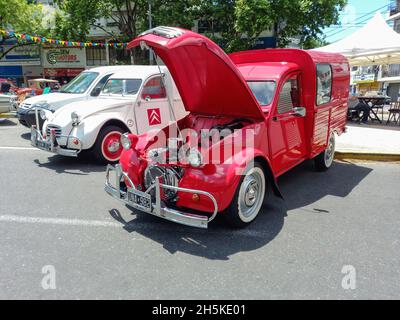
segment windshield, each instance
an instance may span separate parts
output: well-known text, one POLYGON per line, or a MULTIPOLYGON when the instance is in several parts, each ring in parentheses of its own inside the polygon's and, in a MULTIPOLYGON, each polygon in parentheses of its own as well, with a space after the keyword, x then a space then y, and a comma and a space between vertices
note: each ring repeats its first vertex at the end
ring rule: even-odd
POLYGON ((95 72, 82 72, 69 83, 65 85, 61 88, 60 92, 64 93, 79 94, 86 92, 87 90, 96 78, 98 77, 99 73, 95 72))
POLYGON ((109 95, 136 95, 138 92, 140 88, 142 81, 141 79, 110 79, 106 84, 103 89, 102 94, 109 95))
POLYGON ((276 84, 275 81, 249 81, 247 82, 251 90, 255 96, 258 102, 261 106, 265 106, 270 105, 273 99, 275 92, 276 88, 276 84))

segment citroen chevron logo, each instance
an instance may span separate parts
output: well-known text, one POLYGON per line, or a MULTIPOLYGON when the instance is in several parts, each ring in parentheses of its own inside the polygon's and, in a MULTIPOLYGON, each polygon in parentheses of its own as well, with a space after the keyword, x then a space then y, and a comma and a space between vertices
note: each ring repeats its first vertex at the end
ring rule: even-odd
POLYGON ((154 109, 148 109, 147 111, 149 124, 150 126, 159 125, 162 123, 161 118, 160 109, 158 108, 154 109))

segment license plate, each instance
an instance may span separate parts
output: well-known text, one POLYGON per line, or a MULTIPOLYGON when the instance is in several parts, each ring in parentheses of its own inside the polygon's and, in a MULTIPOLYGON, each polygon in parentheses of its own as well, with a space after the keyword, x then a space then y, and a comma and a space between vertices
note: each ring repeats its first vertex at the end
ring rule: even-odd
POLYGON ((48 149, 50 148, 49 142, 48 144, 46 141, 37 141, 36 143, 39 148, 48 149))
POLYGON ((137 208, 146 210, 147 211, 151 210, 151 206, 152 200, 151 202, 151 197, 149 194, 136 192, 132 190, 130 191, 128 191, 128 200, 137 207, 137 208))

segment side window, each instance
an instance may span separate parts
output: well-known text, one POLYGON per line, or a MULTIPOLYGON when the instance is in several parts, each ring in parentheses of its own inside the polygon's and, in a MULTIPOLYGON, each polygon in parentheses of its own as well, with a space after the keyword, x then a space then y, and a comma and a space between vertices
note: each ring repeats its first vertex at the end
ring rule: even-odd
POLYGON ((317 106, 319 106, 327 103, 331 101, 332 95, 332 69, 330 65, 328 64, 318 64, 317 67, 317 93, 316 102, 317 106))
POLYGON ((148 81, 144 86, 141 95, 142 99, 147 99, 145 98, 149 97, 152 99, 162 99, 167 97, 166 90, 163 84, 161 76, 157 77, 155 77, 149 80, 148 81))
POLYGON ((103 88, 108 79, 111 77, 111 74, 104 76, 96 85, 91 92, 91 96, 98 96, 103 88))
POLYGON ((301 106, 300 105, 300 94, 299 89, 298 78, 299 77, 295 76, 286 81, 281 90, 279 97, 278 108, 278 112, 279 114, 283 114, 289 112, 293 110, 293 108, 301 106))

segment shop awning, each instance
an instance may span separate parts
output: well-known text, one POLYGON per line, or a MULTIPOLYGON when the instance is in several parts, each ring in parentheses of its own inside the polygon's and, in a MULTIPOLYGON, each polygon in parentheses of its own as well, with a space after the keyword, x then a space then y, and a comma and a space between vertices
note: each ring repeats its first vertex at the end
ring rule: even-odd
POLYGON ((386 22, 382 15, 378 12, 366 25, 349 36, 339 41, 324 47, 323 47, 314 50, 318 51, 341 53, 348 58, 351 65, 358 66, 388 64, 396 64, 400 63, 400 35, 391 28, 386 22))

